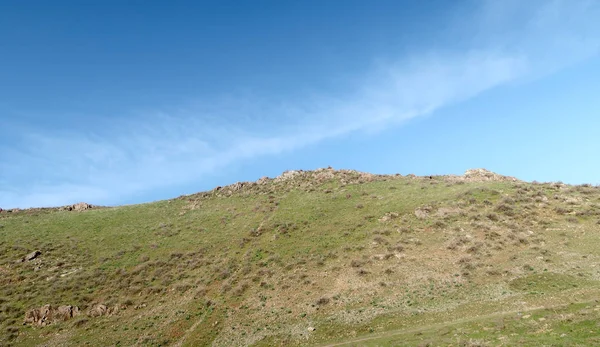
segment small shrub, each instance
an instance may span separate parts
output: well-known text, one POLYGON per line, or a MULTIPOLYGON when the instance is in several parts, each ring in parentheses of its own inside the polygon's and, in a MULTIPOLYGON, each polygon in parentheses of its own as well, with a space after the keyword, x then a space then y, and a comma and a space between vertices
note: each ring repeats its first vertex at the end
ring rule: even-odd
POLYGON ((226 293, 230 291, 232 289, 232 285, 228 282, 224 282, 221 287, 221 291, 222 293, 226 293))
POLYGON ((495 211, 500 212, 508 216, 514 216, 515 214, 513 207, 506 203, 502 203, 495 208, 495 211))
POLYGON ((83 326, 89 322, 89 319, 85 317, 81 316, 82 317, 78 317, 73 323, 73 326, 79 328, 83 326))
POLYGON ((441 229, 448 227, 446 226, 448 225, 444 222, 439 220, 437 221, 432 225, 436 228, 441 229))
POLYGON ((483 243, 479 242, 476 243, 468 248, 467 251, 468 253, 472 253, 474 254, 479 252, 483 245, 483 243))
POLYGON ((575 217, 571 217, 573 216, 566 218, 566 221, 570 223, 579 223, 579 220, 575 217))
POLYGON ((328 304, 330 301, 331 300, 327 297, 322 297, 318 299, 316 303, 317 305, 322 306, 328 304))
POLYGON ((184 293, 190 289, 191 287, 192 289, 192 285, 188 284, 177 284, 174 289, 178 292, 180 293, 184 293))
POLYGON ((244 282, 234 289, 233 294, 236 296, 240 296, 249 288, 249 284, 246 282, 244 282))
POLYGON ((350 265, 352 266, 350 267, 358 268, 362 267, 364 264, 364 262, 360 260, 352 260, 350 265))
POLYGON ((396 244, 398 245, 388 247, 388 251, 391 252, 402 252, 404 249, 403 245, 399 244, 396 244))
POLYGON ((220 272, 219 277, 222 279, 228 279, 226 278, 230 277, 231 273, 229 269, 224 269, 220 272))
POLYGON ((385 238, 378 236, 374 238, 374 242, 378 244, 381 244, 386 245, 390 243, 385 239, 385 238))
POLYGON ((499 219, 499 218, 497 214, 493 213, 490 213, 485 216, 490 220, 495 222, 500 220, 499 219))

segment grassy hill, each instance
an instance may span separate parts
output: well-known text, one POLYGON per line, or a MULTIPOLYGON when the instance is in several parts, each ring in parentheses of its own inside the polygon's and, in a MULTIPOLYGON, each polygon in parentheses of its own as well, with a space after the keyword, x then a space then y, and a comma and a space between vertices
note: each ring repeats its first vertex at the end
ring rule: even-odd
POLYGON ((148 204, 106 208, 13 210, 0 212, 0 345, 30 346, 109 345, 193 346, 278 345, 417 345, 428 346, 600 345, 600 188, 588 185, 572 186, 559 183, 528 183, 482 170, 470 170, 463 176, 381 176, 346 170, 322 169, 310 172, 290 171, 276 178, 215 188, 211 191, 148 204), (79 314, 23 322, 46 304, 51 311, 62 305, 77 306, 79 314), (22 258, 37 250, 41 252, 30 261, 22 258))

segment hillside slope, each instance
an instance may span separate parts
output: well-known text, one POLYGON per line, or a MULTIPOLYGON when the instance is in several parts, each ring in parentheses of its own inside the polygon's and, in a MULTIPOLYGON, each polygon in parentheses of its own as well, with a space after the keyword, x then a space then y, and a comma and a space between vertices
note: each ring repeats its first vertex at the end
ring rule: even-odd
POLYGON ((550 344, 599 345, 600 291, 600 188, 588 185, 572 186, 556 183, 528 183, 482 170, 471 170, 462 176, 381 176, 346 170, 320 169, 312 172, 289 171, 276 178, 215 188, 211 191, 148 204, 106 208, 32 209, 0 212, 0 345, 32 346, 99 345, 216 345, 379 345, 480 345, 550 344))

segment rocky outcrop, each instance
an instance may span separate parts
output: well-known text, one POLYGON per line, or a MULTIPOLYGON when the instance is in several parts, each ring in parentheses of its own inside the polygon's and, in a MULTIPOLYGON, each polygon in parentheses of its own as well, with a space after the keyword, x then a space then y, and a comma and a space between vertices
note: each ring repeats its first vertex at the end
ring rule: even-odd
POLYGON ((88 312, 88 316, 93 317, 98 317, 108 315, 114 315, 118 314, 120 310, 124 309, 128 306, 122 305, 115 305, 111 307, 109 307, 103 304, 96 304, 92 306, 88 312))
POLYGON ((66 321, 81 314, 78 306, 64 305, 56 307, 51 305, 44 305, 43 307, 31 309, 25 313, 24 325, 30 324, 32 325, 45 326, 57 322, 66 321))
MULTIPOLYGON (((451 175, 441 176, 445 181, 456 182, 474 182, 495 181, 518 182, 519 180, 514 177, 501 175, 488 170, 483 168, 476 169, 472 169, 466 170, 464 174, 460 176, 455 175, 451 175)), ((435 176, 427 176, 426 177, 432 178, 435 176)), ((414 178, 420 178, 415 176, 414 178)))
POLYGON ((301 170, 298 171, 294 170, 289 170, 282 173, 282 174, 274 179, 274 182, 284 182, 293 179, 298 176, 302 175, 303 171, 301 170))
POLYGON ((504 176, 482 168, 478 169, 470 169, 465 172, 463 176, 465 180, 470 181, 519 181, 515 177, 504 176))
POLYGON ((427 219, 433 209, 429 206, 424 206, 417 208, 414 212, 415 216, 419 219, 427 219))
MULTIPOLYGON (((395 180, 403 177, 399 174, 388 175, 374 174, 350 170, 337 170, 330 167, 317 169, 313 171, 295 170, 289 170, 274 178, 263 177, 254 182, 237 182, 231 185, 217 187, 210 191, 189 195, 182 196, 178 199, 187 200, 192 203, 196 203, 198 198, 215 197, 229 197, 235 195, 270 195, 274 192, 288 192, 294 190, 310 192, 321 189, 324 183, 338 181, 340 189, 345 186, 377 181, 395 180)), ((418 176, 410 174, 404 177, 416 180, 425 180, 433 182, 443 181, 453 183, 488 181, 503 181, 518 182, 519 180, 513 177, 500 175, 485 169, 469 169, 462 175, 438 175, 418 176)))
POLYGON ((89 316, 93 317, 97 317, 102 316, 108 314, 108 309, 106 305, 102 304, 97 304, 93 306, 92 307, 89 312, 89 316))
MULTIPOLYGON (((293 189, 309 191, 316 189, 325 182, 333 180, 339 181, 341 185, 356 184, 378 180, 384 180, 392 176, 370 174, 352 170, 337 170, 330 167, 317 169, 313 171, 295 170, 289 170, 274 178, 263 177, 254 182, 239 182, 226 186, 219 186, 208 192, 197 194, 204 197, 211 196, 226 197, 234 194, 247 193, 269 194, 273 188, 286 191, 293 189)), ((191 196, 184 196, 183 199, 189 199, 191 196)))
POLYGON ((94 206, 90 204, 84 202, 80 202, 75 204, 62 207, 60 210, 70 211, 74 211, 78 212, 88 210, 94 208, 94 206))
POLYGON ((56 311, 55 318, 58 320, 65 321, 77 316, 80 314, 79 307, 75 306, 67 305, 62 305, 64 306, 59 306, 56 311))
MULTIPOLYGON (((58 322, 66 321, 82 314, 79 307, 69 305, 55 306, 47 304, 41 307, 28 310, 25 315, 24 321, 23 325, 31 325, 44 326, 58 322)), ((114 305, 116 306, 110 308, 103 304, 98 303, 91 306, 91 307, 87 312, 87 316, 92 317, 98 317, 118 314, 120 310, 125 309, 127 306, 114 305)))

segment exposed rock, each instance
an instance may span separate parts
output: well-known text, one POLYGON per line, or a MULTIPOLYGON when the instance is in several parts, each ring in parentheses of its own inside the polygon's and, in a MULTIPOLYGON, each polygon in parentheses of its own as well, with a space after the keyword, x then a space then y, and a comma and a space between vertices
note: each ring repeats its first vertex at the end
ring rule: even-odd
POLYGON ((302 174, 304 172, 301 170, 298 171, 294 170, 289 170, 282 173, 282 174, 274 179, 274 182, 281 182, 285 181, 290 180, 302 174))
POLYGON ((482 168, 477 169, 470 169, 465 172, 463 176, 465 180, 470 181, 517 181, 517 179, 513 177, 505 176, 498 174, 482 168))
POLYGON ((74 204, 72 207, 74 211, 82 211, 87 210, 92 208, 93 206, 89 204, 84 202, 79 202, 81 203, 74 204))
POLYGON ((108 309, 106 305, 102 304, 97 304, 93 305, 89 312, 89 316, 94 317, 102 316, 108 314, 108 309))
POLYGON ((120 311, 121 310, 126 308, 127 307, 123 305, 123 306, 116 304, 118 305, 116 305, 112 307, 108 308, 107 314, 110 315, 115 315, 119 313, 120 311))
POLYGON ((414 213, 416 217, 420 219, 424 219, 428 218, 429 214, 432 212, 432 208, 428 206, 424 206, 417 209, 416 209, 414 213))
POLYGON ((336 173, 334 169, 330 167, 326 168, 320 168, 314 171, 313 176, 313 177, 317 182, 321 183, 328 180, 332 179, 336 177, 335 173, 336 173))
POLYGON ((316 330, 317 329, 313 327, 309 327, 306 329, 310 332, 312 332, 316 330))
MULTIPOLYGON (((381 175, 361 172, 354 170, 337 170, 330 167, 317 169, 313 171, 289 170, 274 178, 263 177, 255 182, 238 182, 232 185, 216 187, 210 191, 194 194, 193 197, 228 197, 239 194, 271 195, 274 191, 285 192, 296 190, 311 192, 319 189, 324 183, 332 181, 338 182, 341 189, 347 185, 361 184, 368 182, 393 180, 403 176, 398 174, 392 175, 381 175)), ((500 175, 484 169, 471 169, 461 176, 454 175, 442 176, 418 176, 411 174, 405 177, 417 180, 443 180, 454 183, 462 183, 470 181, 519 181, 515 178, 500 175)), ((190 200, 192 196, 184 196, 180 198, 190 200)), ((327 189, 325 193, 332 193, 333 189, 327 189)))
POLYGON ((59 306, 55 314, 55 318, 58 320, 59 319, 65 321, 77 316, 80 314, 79 308, 76 306, 66 305, 62 305, 64 306, 59 306))
POLYGON ((32 252, 23 257, 21 261, 24 262, 33 260, 39 256, 40 254, 41 256, 41 251, 37 250, 36 250, 32 252))
POLYGON ((72 205, 65 206, 60 208, 60 210, 70 211, 74 211, 78 212, 83 211, 94 208, 94 206, 90 204, 84 202, 80 202, 72 205))
POLYGON ((445 181, 454 182, 471 182, 494 181, 503 181, 518 182, 519 180, 514 177, 501 175, 488 170, 486 169, 480 168, 478 169, 471 169, 467 170, 464 174, 460 176, 454 175, 448 175, 442 176, 445 181))
POLYGON ((39 308, 33 308, 35 309, 28 310, 25 315, 24 324, 23 322, 24 325, 29 324, 36 324, 41 325, 40 322, 42 321, 42 317, 41 312, 39 308))
POLYGON ((242 189, 244 187, 245 183, 243 182, 237 182, 234 184, 229 186, 230 190, 233 191, 238 191, 242 189))
POLYGON ((262 177, 258 180, 255 182, 259 185, 263 185, 271 181, 271 179, 269 177, 265 176, 263 177, 262 177))
POLYGON ((385 215, 378 219, 379 222, 386 222, 399 217, 399 214, 395 212, 389 212, 385 214, 385 215))
POLYGON ((33 324, 41 326, 45 326, 59 321, 65 321, 77 316, 81 313, 77 306, 65 305, 57 307, 48 304, 39 308, 35 308, 27 311, 25 315, 24 325, 29 324, 33 324))

